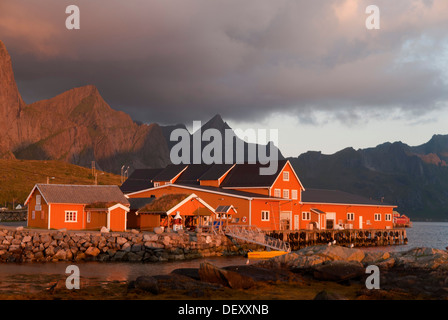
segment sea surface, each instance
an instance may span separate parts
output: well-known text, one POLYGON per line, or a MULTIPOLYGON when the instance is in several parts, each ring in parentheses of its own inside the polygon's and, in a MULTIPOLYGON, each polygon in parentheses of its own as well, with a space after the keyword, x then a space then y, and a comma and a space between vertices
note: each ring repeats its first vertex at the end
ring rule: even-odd
MULTIPOLYGON (((152 275, 167 274, 178 268, 198 268, 200 264, 207 261, 219 267, 234 265, 252 264, 257 262, 257 260, 250 260, 241 256, 234 256, 230 257, 215 257, 196 259, 188 261, 163 262, 153 263, 108 262, 75 262, 80 269, 80 274, 82 277, 99 279, 105 281, 131 281, 142 275, 152 275)), ((430 247, 444 250, 448 245, 448 222, 414 222, 412 228, 407 228, 408 244, 396 246, 361 248, 366 251, 373 250, 404 251, 416 247, 430 247)), ((16 286, 25 276, 34 275, 65 275, 66 267, 74 263, 66 262, 51 262, 49 263, 0 263, 0 284, 14 283, 16 286)))

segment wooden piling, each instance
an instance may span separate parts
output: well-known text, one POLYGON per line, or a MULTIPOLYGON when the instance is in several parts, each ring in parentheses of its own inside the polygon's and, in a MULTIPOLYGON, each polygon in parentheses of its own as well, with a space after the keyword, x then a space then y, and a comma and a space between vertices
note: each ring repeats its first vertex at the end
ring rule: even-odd
POLYGON ((265 231, 266 234, 272 237, 288 242, 293 250, 297 250, 304 247, 313 245, 334 243, 338 245, 350 247, 350 246, 359 247, 386 246, 399 245, 403 245, 407 244, 406 228, 395 228, 393 229, 356 229, 334 230, 277 230, 265 231))

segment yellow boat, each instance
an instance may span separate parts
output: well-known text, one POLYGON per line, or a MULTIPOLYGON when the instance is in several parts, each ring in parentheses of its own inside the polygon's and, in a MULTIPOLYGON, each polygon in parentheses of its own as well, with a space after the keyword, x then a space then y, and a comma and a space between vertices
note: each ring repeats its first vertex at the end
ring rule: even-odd
POLYGON ((255 251, 253 252, 248 252, 247 255, 249 259, 267 259, 278 256, 283 255, 289 253, 285 251, 255 251))

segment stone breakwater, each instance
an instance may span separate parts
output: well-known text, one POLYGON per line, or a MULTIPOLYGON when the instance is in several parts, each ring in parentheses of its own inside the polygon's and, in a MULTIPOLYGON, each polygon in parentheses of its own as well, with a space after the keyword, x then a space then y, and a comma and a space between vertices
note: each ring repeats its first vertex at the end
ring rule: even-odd
POLYGON ((0 214, 0 221, 26 221, 27 215, 27 211, 25 210, 15 210, 11 211, 1 211, 0 214))
POLYGON ((192 259, 204 257, 228 255, 241 255, 250 250, 256 250, 260 247, 250 244, 234 243, 224 235, 213 235, 202 233, 181 232, 183 233, 172 232, 159 234, 148 232, 139 232, 135 230, 128 232, 79 232, 60 230, 30 230, 19 227, 14 229, 0 229, 0 262, 34 262, 57 261, 118 261, 141 262, 154 262, 192 259))

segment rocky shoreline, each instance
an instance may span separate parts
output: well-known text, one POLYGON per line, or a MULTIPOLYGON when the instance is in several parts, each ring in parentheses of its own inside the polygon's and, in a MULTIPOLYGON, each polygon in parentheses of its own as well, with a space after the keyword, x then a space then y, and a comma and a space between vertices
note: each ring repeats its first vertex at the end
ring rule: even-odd
MULTIPOLYGON (((298 300, 319 299, 355 300, 388 300, 405 299, 448 300, 448 251, 429 248, 415 248, 405 251, 371 251, 334 245, 315 245, 273 258, 246 265, 219 268, 208 262, 201 263, 199 268, 177 269, 169 274, 151 276, 142 274, 134 279, 120 282, 81 278, 81 290, 68 290, 65 286, 65 276, 61 275, 39 280, 44 287, 32 293, 18 296, 6 290, 0 291, 0 298, 37 299, 148 299, 152 300, 169 299, 265 299, 298 300), (366 268, 373 265, 379 268, 379 289, 369 289, 365 286, 368 274, 366 268)), ((239 244, 221 235, 211 235, 199 233, 143 233, 136 231, 123 233, 93 232, 71 232, 64 230, 30 230, 19 228, 0 228, 0 261, 4 263, 13 262, 100 261, 152 262, 171 261, 228 255, 241 255, 250 250, 258 250, 262 248, 249 244, 239 244)))
POLYGON ((129 232, 108 232, 88 231, 47 230, 27 229, 22 227, 12 228, 3 227, 0 231, 0 262, 45 262, 68 261, 115 261, 138 262, 153 262, 174 261, 225 255, 240 255, 250 250, 255 250, 261 248, 255 244, 233 242, 224 235, 189 232, 168 232, 158 233, 133 230, 129 232))

